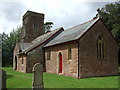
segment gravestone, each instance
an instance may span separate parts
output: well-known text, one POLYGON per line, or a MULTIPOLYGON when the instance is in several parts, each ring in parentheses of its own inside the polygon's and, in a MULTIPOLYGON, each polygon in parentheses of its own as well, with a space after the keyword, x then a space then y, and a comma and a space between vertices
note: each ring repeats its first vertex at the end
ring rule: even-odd
POLYGON ((2 89, 6 89, 6 71, 2 70, 2 89))
POLYGON ((43 68, 42 64, 38 63, 36 63, 33 68, 33 81, 32 86, 33 90, 35 90, 39 88, 44 88, 43 83, 43 68))
POLYGON ((0 90, 2 89, 2 35, 0 33, 0 90))
POLYGON ((0 90, 2 90, 2 68, 0 66, 0 90))

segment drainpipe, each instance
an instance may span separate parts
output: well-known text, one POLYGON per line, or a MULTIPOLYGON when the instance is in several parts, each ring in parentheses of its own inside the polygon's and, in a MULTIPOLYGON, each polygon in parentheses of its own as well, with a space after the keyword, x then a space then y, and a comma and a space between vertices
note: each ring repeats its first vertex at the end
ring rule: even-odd
POLYGON ((78 80, 79 78, 79 69, 80 65, 79 60, 80 59, 79 54, 80 54, 79 49, 80 51, 79 46, 79 41, 77 42, 78 44, 78 80))

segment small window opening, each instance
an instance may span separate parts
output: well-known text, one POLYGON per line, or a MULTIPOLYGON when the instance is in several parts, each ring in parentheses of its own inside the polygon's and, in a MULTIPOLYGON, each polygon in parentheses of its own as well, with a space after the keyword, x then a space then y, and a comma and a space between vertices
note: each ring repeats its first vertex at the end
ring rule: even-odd
POLYGON ((47 53, 47 60, 50 60, 51 58, 51 52, 49 50, 47 53))
POLYGON ((69 48, 68 51, 68 60, 71 60, 72 58, 71 52, 72 54, 71 48, 69 48))
POLYGON ((100 59, 104 59, 105 55, 104 56, 105 52, 105 45, 104 40, 102 36, 98 36, 97 41, 97 58, 100 59))

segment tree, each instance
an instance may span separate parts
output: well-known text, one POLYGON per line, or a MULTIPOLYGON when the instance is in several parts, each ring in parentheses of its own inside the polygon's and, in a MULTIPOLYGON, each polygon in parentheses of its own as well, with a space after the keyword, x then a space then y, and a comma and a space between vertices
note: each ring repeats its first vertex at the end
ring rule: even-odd
POLYGON ((12 63, 13 59, 13 53, 15 45, 18 40, 20 40, 20 29, 22 28, 18 27, 20 28, 17 27, 15 31, 13 28, 13 30, 9 35, 4 33, 3 31, 2 36, 2 65, 5 66, 12 66, 13 62, 12 63))
POLYGON ((45 32, 47 32, 51 31, 51 30, 53 23, 54 22, 46 22, 44 25, 45 32))
POLYGON ((100 16, 100 18, 102 18, 104 22, 105 22, 109 29, 112 33, 116 39, 117 42, 119 47, 119 65, 120 63, 120 0, 119 2, 111 3, 106 5, 102 8, 101 9, 99 8, 97 9, 98 13, 97 15, 96 13, 96 17, 100 16))

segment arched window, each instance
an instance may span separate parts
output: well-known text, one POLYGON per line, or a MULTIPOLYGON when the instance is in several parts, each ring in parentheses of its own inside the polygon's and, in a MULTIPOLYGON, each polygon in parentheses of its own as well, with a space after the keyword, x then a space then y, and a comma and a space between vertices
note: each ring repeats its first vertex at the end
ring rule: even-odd
POLYGON ((22 65, 24 62, 24 60, 22 56, 22 65))
POLYGON ((100 59, 104 59, 105 55, 105 47, 104 38, 103 37, 99 35, 97 39, 97 58, 100 59))
POLYGON ((21 50, 20 48, 19 53, 23 51, 21 50))

